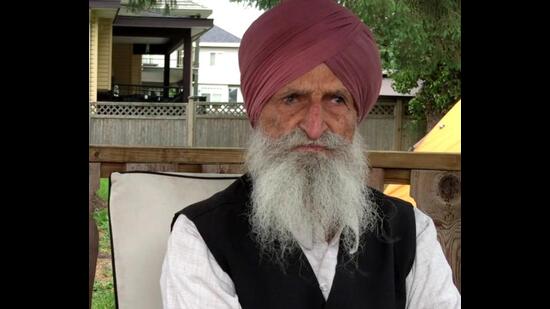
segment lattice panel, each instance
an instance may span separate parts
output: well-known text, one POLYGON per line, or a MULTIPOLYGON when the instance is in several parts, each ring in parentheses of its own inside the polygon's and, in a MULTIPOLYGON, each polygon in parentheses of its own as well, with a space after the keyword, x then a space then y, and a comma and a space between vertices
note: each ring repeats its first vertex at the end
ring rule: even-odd
POLYGON ((95 103, 91 103, 90 106, 90 114, 93 115, 97 115, 97 104, 95 103))
POLYGON ((198 115, 221 116, 233 116, 235 117, 246 116, 246 110, 243 104, 236 104, 232 104, 210 105, 196 105, 197 116, 198 115))
POLYGON ((119 116, 130 116, 153 117, 159 117, 168 116, 181 117, 185 116, 185 105, 164 105, 160 104, 156 105, 130 105, 126 104, 116 105, 111 104, 107 105, 98 103, 96 106, 92 105, 91 109, 92 115, 119 116))
POLYGON ((394 115, 394 104, 390 105, 376 104, 373 108, 369 113, 369 115, 392 116, 394 115))

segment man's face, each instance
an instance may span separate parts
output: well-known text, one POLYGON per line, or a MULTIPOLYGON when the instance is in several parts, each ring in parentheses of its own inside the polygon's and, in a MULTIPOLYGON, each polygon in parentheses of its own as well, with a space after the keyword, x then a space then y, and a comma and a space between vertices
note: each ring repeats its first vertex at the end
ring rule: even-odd
POLYGON ((263 108, 256 127, 249 141, 245 164, 253 182, 253 188, 251 196, 252 210, 249 218, 260 247, 280 261, 284 260, 287 253, 299 248, 298 243, 305 244, 315 241, 328 241, 342 231, 341 240, 346 252, 356 252, 363 232, 374 229, 377 216, 366 185, 368 169, 364 155, 365 149, 363 141, 357 129, 357 114, 351 94, 326 65, 322 64, 280 89, 263 108))
MULTIPOLYGON (((316 140, 327 131, 340 135, 348 141, 352 141, 357 122, 357 113, 352 96, 342 83, 325 64, 320 64, 310 71, 282 88, 266 103, 259 117, 259 127, 269 137, 276 139, 288 134, 297 128, 303 130, 310 140, 316 140)), ((325 152, 324 147, 313 145, 295 147, 294 151, 309 152, 325 152)))

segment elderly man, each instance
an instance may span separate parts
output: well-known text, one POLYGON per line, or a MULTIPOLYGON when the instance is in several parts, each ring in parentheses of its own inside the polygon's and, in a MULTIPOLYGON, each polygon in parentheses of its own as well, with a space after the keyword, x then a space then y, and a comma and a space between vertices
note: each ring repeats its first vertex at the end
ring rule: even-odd
POLYGON ((332 0, 287 0, 261 16, 244 34, 239 53, 242 87, 247 111, 253 130, 246 158, 247 173, 227 188, 208 199, 185 208, 175 215, 163 268, 161 282, 164 308, 460 308, 460 296, 452 281, 452 274, 437 240, 435 226, 430 218, 409 204, 367 187, 366 180, 368 169, 364 155, 365 147, 357 128, 373 106, 378 96, 382 77, 379 54, 371 32, 355 15, 332 0))

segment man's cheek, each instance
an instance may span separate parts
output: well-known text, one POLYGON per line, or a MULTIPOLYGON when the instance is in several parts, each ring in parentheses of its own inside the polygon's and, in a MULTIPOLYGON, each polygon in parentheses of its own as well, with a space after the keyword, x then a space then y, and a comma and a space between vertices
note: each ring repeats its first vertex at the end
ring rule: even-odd
POLYGON ((269 136, 273 138, 277 138, 283 135, 284 135, 284 127, 279 116, 274 114, 270 114, 270 115, 263 117, 261 122, 260 125, 264 132, 268 134, 269 136))

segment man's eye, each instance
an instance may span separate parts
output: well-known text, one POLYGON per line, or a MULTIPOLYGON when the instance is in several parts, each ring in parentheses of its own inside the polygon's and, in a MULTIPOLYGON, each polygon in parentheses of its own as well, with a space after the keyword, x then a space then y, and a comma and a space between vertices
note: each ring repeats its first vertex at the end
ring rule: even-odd
POLYGON ((334 96, 332 100, 334 103, 341 104, 345 104, 346 102, 346 100, 341 96, 334 96))
POLYGON ((297 97, 299 97, 295 94, 290 94, 292 95, 288 95, 284 97, 283 98, 283 102, 287 104, 291 104, 297 101, 297 97))

